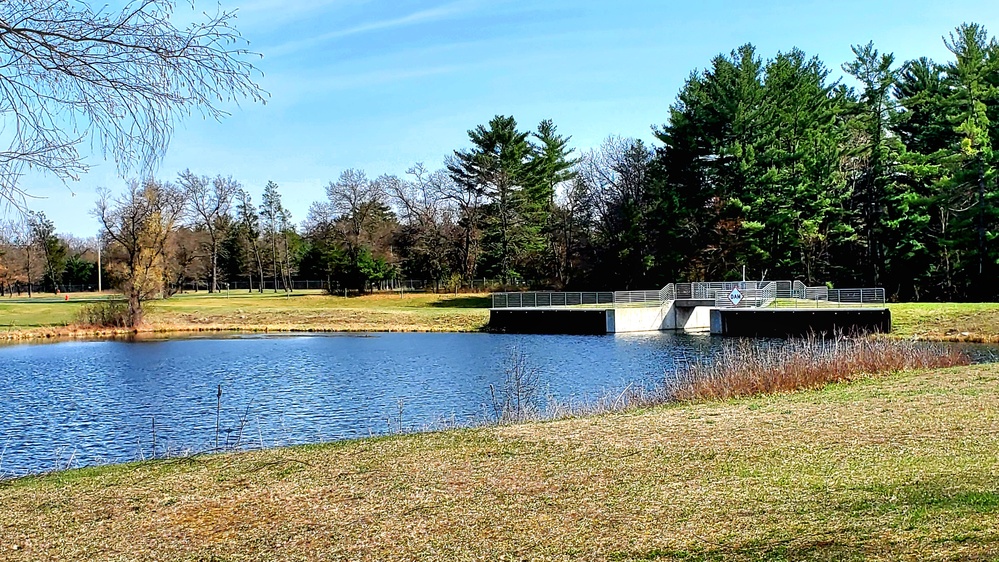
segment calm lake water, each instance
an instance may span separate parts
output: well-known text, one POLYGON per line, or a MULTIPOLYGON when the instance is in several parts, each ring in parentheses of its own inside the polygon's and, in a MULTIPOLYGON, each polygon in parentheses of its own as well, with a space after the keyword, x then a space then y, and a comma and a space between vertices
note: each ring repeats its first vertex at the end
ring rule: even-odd
POLYGON ((425 428, 442 423, 470 424, 493 415, 490 384, 500 388, 516 353, 538 374, 542 394, 564 402, 592 401, 635 384, 651 384, 671 375, 679 357, 705 357, 721 346, 719 338, 668 333, 625 336, 581 336, 400 333, 396 334, 259 336, 131 342, 118 341, 78 342, 0 347, 0 452, 0 476, 138 459, 153 454, 154 426, 157 455, 204 451, 215 446, 217 387, 222 384, 220 444, 235 443, 242 425, 241 446, 259 447, 328 441, 425 428))

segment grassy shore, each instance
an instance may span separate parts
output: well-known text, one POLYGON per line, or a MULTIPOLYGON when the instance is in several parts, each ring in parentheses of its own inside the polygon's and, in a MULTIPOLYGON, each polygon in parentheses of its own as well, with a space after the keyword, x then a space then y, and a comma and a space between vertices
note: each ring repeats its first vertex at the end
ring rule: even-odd
POLYGON ((890 305, 893 323, 893 332, 900 336, 934 341, 979 342, 992 343, 999 342, 999 303, 900 303, 890 305))
MULTIPOLYGON (((147 302, 144 332, 252 331, 259 332, 317 331, 342 332, 398 331, 443 331, 454 332, 483 330, 488 320, 488 297, 484 295, 444 295, 413 293, 386 293, 347 298, 324 295, 317 290, 289 294, 236 292, 217 294, 198 293, 177 295, 169 299, 147 302)), ((23 339, 113 335, 115 331, 74 325, 80 307, 108 296, 92 294, 74 295, 67 301, 53 295, 8 301, 0 300, 0 338, 23 339)))
MULTIPOLYGON (((412 293, 386 293, 347 298, 325 295, 318 291, 297 292, 290 295, 282 293, 248 293, 240 291, 227 295, 202 293, 177 295, 169 299, 148 302, 144 332, 251 331, 262 332, 313 331, 340 332, 397 331, 478 331, 484 329, 488 321, 489 295, 443 295, 412 293)), ((893 316, 893 332, 897 337, 944 341, 999 342, 999 303, 905 303, 889 305, 893 316)), ((0 299, 0 339, 23 339, 114 335, 114 331, 74 325, 79 307, 108 295, 72 294, 67 302, 63 296, 44 295, 29 299, 0 299)))
POLYGON ((0 558, 14 560, 313 560, 317 559, 424 560, 993 560, 999 557, 999 400, 999 365, 982 365, 869 378, 806 392, 671 406, 580 419, 392 437, 324 445, 93 468, 0 483, 0 558))

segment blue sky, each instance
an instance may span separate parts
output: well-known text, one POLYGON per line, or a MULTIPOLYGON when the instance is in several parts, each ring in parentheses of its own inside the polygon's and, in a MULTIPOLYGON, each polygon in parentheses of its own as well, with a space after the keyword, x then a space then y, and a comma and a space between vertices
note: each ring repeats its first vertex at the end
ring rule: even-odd
MULTIPOLYGON (((661 124, 689 72, 706 66, 714 55, 752 42, 765 59, 795 46, 823 60, 839 78, 841 64, 851 59, 850 45, 873 41, 880 50, 894 53, 899 61, 926 55, 937 60, 949 59, 941 37, 962 22, 982 22, 993 34, 999 31, 999 1, 971 0, 953 4, 936 1, 706 1, 682 2, 641 0, 614 2, 599 1, 411 0, 222 0, 223 9, 238 9, 237 27, 259 54, 260 83, 272 96, 266 105, 242 105, 221 123, 194 117, 180 124, 156 177, 171 181, 185 167, 203 175, 232 175, 252 192, 256 201, 268 179, 277 182, 295 222, 303 220, 311 203, 324 197, 324 186, 347 168, 364 169, 371 178, 384 173, 401 175, 416 161, 436 169, 453 150, 467 147, 467 131, 497 114, 513 115, 523 128, 534 128, 542 119, 551 119, 579 151, 595 147, 609 134, 652 140, 650 126, 661 124)), ((59 231, 87 237, 97 233, 98 223, 90 216, 99 186, 118 191, 125 185, 113 164, 91 155, 91 172, 67 186, 48 176, 26 176, 23 187, 36 196, 28 206, 46 212, 59 231)), ((190 17, 186 4, 180 1, 178 16, 190 17)), ((213 10, 215 5, 198 1, 198 10, 213 10)))

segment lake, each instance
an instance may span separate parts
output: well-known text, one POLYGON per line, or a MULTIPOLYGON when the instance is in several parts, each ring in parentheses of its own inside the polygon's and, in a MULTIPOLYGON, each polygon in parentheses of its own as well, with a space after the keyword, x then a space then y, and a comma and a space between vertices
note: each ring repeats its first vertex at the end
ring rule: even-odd
POLYGON ((615 336, 574 336, 431 333, 389 333, 356 335, 281 335, 169 339, 154 341, 94 341, 0 347, 0 397, 0 477, 51 470, 210 450, 215 447, 217 413, 219 446, 266 447, 346 439, 446 425, 465 425, 489 419, 494 411, 490 384, 499 389, 517 358, 538 377, 540 394, 562 402, 581 403, 620 392, 630 385, 651 385, 672 375, 678 360, 708 357, 721 346, 721 338, 668 333, 615 336), (222 386, 221 407, 216 395, 222 386))

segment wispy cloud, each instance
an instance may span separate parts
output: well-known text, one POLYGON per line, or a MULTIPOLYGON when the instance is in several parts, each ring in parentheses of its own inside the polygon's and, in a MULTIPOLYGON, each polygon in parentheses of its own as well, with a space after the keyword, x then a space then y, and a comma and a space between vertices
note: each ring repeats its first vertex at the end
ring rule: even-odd
POLYGON ((336 39, 373 32, 406 27, 452 19, 473 12, 485 3, 481 0, 463 0, 432 8, 419 11, 400 17, 368 22, 342 29, 336 30, 306 38, 288 42, 269 48, 267 52, 269 57, 278 57, 300 51, 336 39))
POLYGON ((248 38, 253 38, 255 43, 258 39, 271 36, 278 37, 304 22, 308 22, 337 13, 347 13, 363 8, 371 0, 247 0, 244 4, 237 0, 223 0, 226 4, 234 3, 238 19, 239 30, 248 38))
POLYGON ((293 104, 299 101, 314 99, 318 96, 334 92, 368 88, 405 81, 464 72, 471 68, 469 65, 442 65, 402 69, 398 68, 348 74, 340 74, 318 78, 293 80, 285 77, 276 77, 275 81, 278 85, 273 93, 278 103, 288 103, 293 104))
POLYGON ((238 5, 238 14, 265 17, 272 20, 277 19, 287 20, 300 18, 312 13, 334 7, 363 4, 368 0, 298 0, 291 2, 284 0, 255 0, 238 5))

